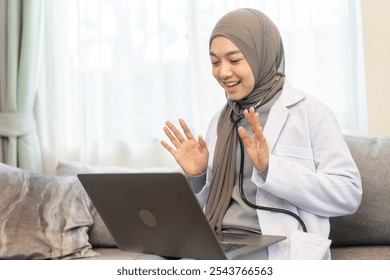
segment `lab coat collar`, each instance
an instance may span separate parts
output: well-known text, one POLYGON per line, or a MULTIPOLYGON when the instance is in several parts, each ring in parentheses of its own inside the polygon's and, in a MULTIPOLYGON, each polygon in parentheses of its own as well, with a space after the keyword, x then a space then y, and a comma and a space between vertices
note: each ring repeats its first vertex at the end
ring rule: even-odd
POLYGON ((287 107, 291 106, 297 103, 303 99, 305 98, 305 94, 302 91, 295 88, 294 88, 286 79, 283 87, 282 92, 278 100, 280 102, 282 106, 287 107))

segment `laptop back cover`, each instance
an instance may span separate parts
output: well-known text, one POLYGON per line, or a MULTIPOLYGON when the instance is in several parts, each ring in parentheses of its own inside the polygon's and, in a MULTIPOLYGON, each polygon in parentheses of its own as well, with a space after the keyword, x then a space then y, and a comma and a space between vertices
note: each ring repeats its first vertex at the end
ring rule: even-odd
POLYGON ((123 250, 165 256, 201 259, 225 259, 226 257, 219 245, 213 232, 183 174, 173 173, 147 174, 149 173, 129 174, 78 174, 80 180, 119 248, 123 250))

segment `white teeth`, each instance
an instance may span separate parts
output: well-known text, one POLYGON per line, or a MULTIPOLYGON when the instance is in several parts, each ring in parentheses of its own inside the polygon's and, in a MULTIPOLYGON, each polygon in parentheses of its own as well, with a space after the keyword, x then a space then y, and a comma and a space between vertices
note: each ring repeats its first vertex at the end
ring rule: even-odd
POLYGON ((235 86, 235 85, 239 84, 239 81, 235 82, 225 82, 225 85, 229 87, 235 86))

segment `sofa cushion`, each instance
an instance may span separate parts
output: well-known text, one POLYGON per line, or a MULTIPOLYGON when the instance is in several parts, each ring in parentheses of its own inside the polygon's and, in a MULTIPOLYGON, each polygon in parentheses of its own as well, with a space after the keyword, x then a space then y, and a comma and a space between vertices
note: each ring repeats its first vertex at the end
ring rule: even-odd
POLYGON ((85 257, 91 257, 99 255, 91 249, 91 245, 88 241, 88 230, 93 222, 90 212, 91 205, 87 196, 80 183, 74 177, 52 176, 24 171, 20 169, 0 163, 0 259, 67 259, 85 257))
POLYGON ((330 237, 333 246, 385 245, 390 245, 390 202, 390 137, 383 137, 379 138, 369 137, 361 137, 345 136, 345 139, 361 174, 363 190, 362 202, 356 214, 340 217, 331 218, 331 228, 330 237))
POLYGON ((360 246, 338 247, 333 247, 331 250, 331 254, 332 260, 390 260, 390 247, 385 245, 383 246, 360 246))
POLYGON ((164 260, 164 258, 157 255, 149 254, 137 253, 135 252, 123 251, 117 248, 97 248, 95 249, 99 254, 99 256, 89 258, 86 260, 164 260))

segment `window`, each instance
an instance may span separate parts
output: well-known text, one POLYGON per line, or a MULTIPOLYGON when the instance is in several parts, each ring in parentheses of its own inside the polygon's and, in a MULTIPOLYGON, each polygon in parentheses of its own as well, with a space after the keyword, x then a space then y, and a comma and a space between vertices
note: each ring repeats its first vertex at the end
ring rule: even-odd
POLYGON ((47 158, 46 169, 51 170, 58 160, 67 159, 78 160, 95 164, 110 164, 137 167, 167 165, 174 165, 173 159, 159 144, 160 139, 165 138, 162 129, 165 120, 185 119, 195 134, 204 134, 210 119, 225 103, 224 92, 213 79, 208 54, 208 41, 211 30, 218 19, 228 11, 240 7, 253 7, 261 10, 271 17, 281 31, 286 53, 286 77, 292 84, 319 98, 335 111, 344 134, 362 134, 365 129, 365 114, 360 100, 364 100, 364 92, 362 60, 359 2, 351 0, 315 1, 304 0, 300 1, 243 1, 137 0, 62 0, 54 1, 46 0, 45 46, 42 77, 39 98, 39 123, 43 149, 47 158))

